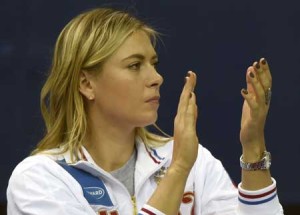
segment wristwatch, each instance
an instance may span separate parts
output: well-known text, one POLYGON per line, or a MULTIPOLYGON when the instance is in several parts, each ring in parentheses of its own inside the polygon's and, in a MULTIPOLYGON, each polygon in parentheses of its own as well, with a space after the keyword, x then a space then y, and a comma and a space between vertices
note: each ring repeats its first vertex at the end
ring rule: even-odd
POLYGON ((258 170, 266 170, 270 168, 271 164, 271 153, 266 151, 264 151, 263 156, 263 158, 259 161, 255 163, 248 163, 243 161, 243 154, 240 158, 240 165, 242 169, 251 171, 258 170))

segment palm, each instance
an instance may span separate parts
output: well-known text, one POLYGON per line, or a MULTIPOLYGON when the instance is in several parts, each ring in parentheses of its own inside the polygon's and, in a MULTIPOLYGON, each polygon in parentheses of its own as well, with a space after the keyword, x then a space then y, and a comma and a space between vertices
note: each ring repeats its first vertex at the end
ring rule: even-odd
POLYGON ((242 143, 253 142, 255 138, 257 138, 258 135, 262 135, 264 129, 265 121, 265 117, 264 119, 260 119, 264 116, 257 116, 257 114, 253 113, 255 111, 252 111, 247 102, 248 101, 244 101, 243 107, 242 109, 241 126, 240 135, 240 139, 242 143))
POLYGON ((265 93, 267 88, 271 87, 271 77, 268 65, 260 63, 261 65, 257 69, 256 62, 253 66, 248 68, 246 80, 247 84, 247 94, 241 93, 245 99, 242 110, 240 138, 241 144, 246 145, 255 142, 259 142, 258 140, 262 139, 264 135, 264 131, 265 123, 269 107, 266 103, 265 93), (254 75, 250 75, 251 72, 254 75))

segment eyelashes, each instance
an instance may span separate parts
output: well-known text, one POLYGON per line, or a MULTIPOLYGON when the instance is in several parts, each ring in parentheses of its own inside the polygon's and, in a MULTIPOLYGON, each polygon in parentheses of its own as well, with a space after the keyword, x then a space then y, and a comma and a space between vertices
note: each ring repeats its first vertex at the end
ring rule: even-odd
POLYGON ((160 62, 158 61, 156 61, 152 64, 155 69, 157 69, 158 66, 160 62))
MULTIPOLYGON (((136 71, 140 70, 142 66, 142 62, 137 62, 130 64, 128 67, 128 69, 135 71, 136 71)), ((156 70, 159 63, 159 61, 156 61, 152 63, 152 65, 156 70)))
POLYGON ((128 67, 130 70, 139 70, 141 67, 141 62, 135 62, 137 63, 130 64, 128 67))

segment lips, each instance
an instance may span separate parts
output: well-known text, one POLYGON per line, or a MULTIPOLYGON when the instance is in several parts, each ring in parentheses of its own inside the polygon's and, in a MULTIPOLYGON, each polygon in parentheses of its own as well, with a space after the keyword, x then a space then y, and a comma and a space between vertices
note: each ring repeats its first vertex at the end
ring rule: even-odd
POLYGON ((147 103, 159 103, 160 96, 155 96, 153 97, 149 98, 151 99, 146 100, 147 103))

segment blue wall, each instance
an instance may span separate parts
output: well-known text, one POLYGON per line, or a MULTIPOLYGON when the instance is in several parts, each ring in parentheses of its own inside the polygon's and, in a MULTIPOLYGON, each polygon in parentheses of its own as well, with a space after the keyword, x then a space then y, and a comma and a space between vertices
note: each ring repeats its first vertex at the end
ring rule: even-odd
POLYGON ((284 204, 300 203, 300 174, 298 165, 300 149, 299 135, 300 77, 300 8, 296 1, 287 1, 281 4, 277 1, 255 1, 225 0, 207 1, 191 0, 187 1, 171 0, 152 1, 140 0, 133 1, 67 0, 54 0, 48 1, 34 0, 1 1, 0 12, 0 68, 1 72, 0 83, 0 133, 2 149, 0 159, 0 202, 6 202, 5 193, 8 179, 15 165, 25 158, 43 134, 43 123, 40 116, 39 105, 39 93, 51 60, 52 49, 58 33, 69 20, 83 10, 102 5, 130 8, 143 17, 161 32, 165 34, 163 38, 164 44, 157 47, 160 58, 159 69, 165 80, 162 90, 162 103, 159 111, 160 117, 157 124, 168 133, 172 134, 173 119, 176 113, 178 100, 183 84, 183 77, 190 68, 198 73, 198 85, 196 89, 199 112, 198 131, 200 142, 221 160, 236 183, 240 180, 239 158, 241 151, 239 140, 239 131, 242 100, 239 90, 244 87, 245 71, 250 64, 261 57, 266 57, 271 66, 273 78, 273 98, 266 129, 267 148, 273 154, 272 174, 277 180, 279 197, 284 204))

